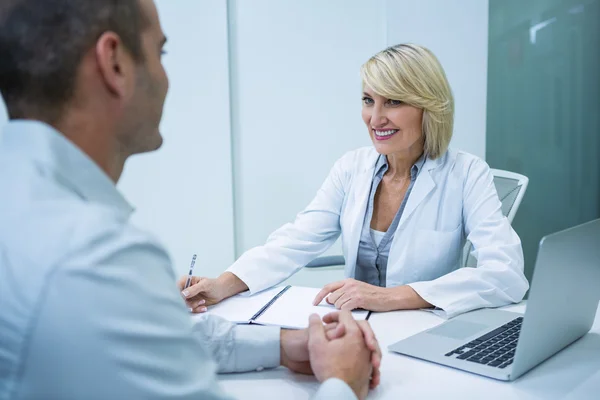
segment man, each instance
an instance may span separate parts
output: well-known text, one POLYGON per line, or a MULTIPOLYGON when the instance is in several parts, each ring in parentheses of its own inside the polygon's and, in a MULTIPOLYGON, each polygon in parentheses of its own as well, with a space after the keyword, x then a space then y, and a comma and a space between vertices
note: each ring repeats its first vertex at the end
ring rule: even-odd
POLYGON ((0 138, 0 323, 0 399, 218 399, 226 397, 217 384, 214 372, 246 371, 283 365, 297 372, 313 372, 322 383, 317 398, 365 397, 369 384, 377 385, 380 353, 369 325, 356 323, 348 313, 329 315, 323 321, 312 315, 308 331, 284 331, 269 327, 237 326, 210 316, 194 326, 175 287, 175 278, 166 252, 152 237, 129 224, 131 208, 115 188, 128 156, 157 149, 163 143, 158 128, 169 83, 160 59, 165 40, 153 0, 2 0, 0 7, 0 88, 11 120, 0 138))

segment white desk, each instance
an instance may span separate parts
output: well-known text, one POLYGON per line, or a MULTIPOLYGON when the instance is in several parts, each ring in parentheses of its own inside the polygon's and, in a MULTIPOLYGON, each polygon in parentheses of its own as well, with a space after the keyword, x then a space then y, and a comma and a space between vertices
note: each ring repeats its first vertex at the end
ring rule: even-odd
MULTIPOLYGON (((443 319, 424 311, 403 311, 375 314, 370 317, 370 321, 384 352, 382 367, 382 381, 380 387, 370 393, 368 399, 501 399, 505 400, 512 399, 600 399, 600 307, 592 330, 582 338, 512 383, 498 381, 386 351, 387 346, 405 337, 442 323, 443 319)), ((221 375, 219 379, 225 390, 239 399, 309 399, 319 386, 315 378, 292 373, 283 367, 274 370, 252 373, 221 375)), ((520 312, 524 311, 524 304, 505 308, 520 312)))

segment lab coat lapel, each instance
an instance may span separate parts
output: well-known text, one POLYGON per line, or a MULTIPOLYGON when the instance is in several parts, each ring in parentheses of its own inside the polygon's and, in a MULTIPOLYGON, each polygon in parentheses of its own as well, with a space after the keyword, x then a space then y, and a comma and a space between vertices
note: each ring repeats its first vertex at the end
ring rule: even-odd
MULTIPOLYGON (((402 229, 408 229, 403 226, 411 215, 419 206, 436 186, 432 177, 430 171, 435 168, 440 164, 439 160, 432 160, 428 159, 423 166, 415 183, 411 192, 395 233, 392 243, 388 260, 388 269, 386 286, 390 286, 390 284, 397 284, 400 282, 406 282, 406 277, 404 277, 402 270, 403 265, 400 261, 406 246, 399 243, 401 237, 408 237, 405 235, 399 235, 398 232, 402 229), (393 276, 396 278, 391 282, 389 278, 393 276)), ((422 251, 415 249, 411 249, 411 251, 422 251)), ((412 236, 411 232, 408 236, 412 236)))
POLYGON ((352 191, 356 193, 355 202, 352 208, 351 217, 352 218, 350 231, 351 233, 348 248, 348 253, 346 256, 346 276, 353 277, 357 258, 357 254, 364 220, 366 212, 374 170, 375 164, 377 160, 377 155, 371 160, 369 160, 368 167, 361 171, 356 178, 356 187, 352 191))
POLYGON ((423 166, 421 171, 418 176, 410 194, 397 228, 399 230, 416 209, 424 200, 427 196, 436 186, 434 181, 430 173, 431 169, 435 168, 438 164, 437 160, 432 160, 428 159, 423 166))

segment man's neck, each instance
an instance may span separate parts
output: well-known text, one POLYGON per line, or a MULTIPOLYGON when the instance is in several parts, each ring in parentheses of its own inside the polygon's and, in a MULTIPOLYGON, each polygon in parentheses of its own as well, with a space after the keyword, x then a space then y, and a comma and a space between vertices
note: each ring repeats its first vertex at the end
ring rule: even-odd
POLYGON ((112 132, 110 123, 97 120, 93 121, 85 118, 67 117, 52 125, 61 133, 94 161, 108 176, 116 185, 122 173, 127 156, 119 148, 115 136, 112 132))

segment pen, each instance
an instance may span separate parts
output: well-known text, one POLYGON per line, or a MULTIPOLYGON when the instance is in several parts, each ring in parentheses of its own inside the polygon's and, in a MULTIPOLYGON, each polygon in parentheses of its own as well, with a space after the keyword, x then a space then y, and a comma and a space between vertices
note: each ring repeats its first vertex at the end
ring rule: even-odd
POLYGON ((191 282, 192 275, 197 255, 195 253, 192 258, 188 276, 184 289, 187 289, 189 286, 191 282))

